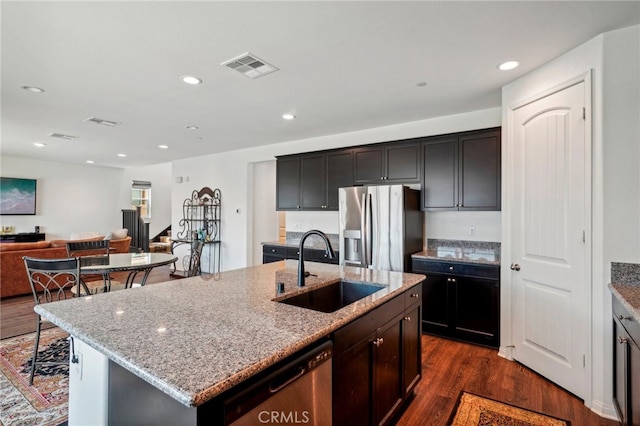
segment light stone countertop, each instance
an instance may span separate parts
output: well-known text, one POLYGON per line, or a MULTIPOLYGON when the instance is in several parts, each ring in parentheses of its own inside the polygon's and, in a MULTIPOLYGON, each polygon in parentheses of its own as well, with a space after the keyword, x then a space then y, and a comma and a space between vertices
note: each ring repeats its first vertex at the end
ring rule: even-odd
POLYGON ((634 263, 629 263, 611 262, 611 277, 612 283, 608 284, 612 293, 635 318, 636 321, 640 322, 640 264, 634 263))
POLYGON ((428 239, 426 250, 412 255, 413 258, 420 258, 429 260, 446 261, 492 265, 500 266, 500 243, 493 242, 454 240, 428 239))
POLYGON ((220 280, 201 276, 41 305, 34 309, 44 317, 123 367, 185 405, 198 406, 346 324, 422 281, 423 275, 383 271, 305 262, 305 269, 318 277, 307 277, 307 288, 300 289, 296 286, 297 260, 289 260, 220 273, 220 280), (333 313, 324 313, 274 302, 276 281, 285 282, 285 295, 278 295, 278 300, 316 286, 328 284, 339 279, 380 284, 385 288, 333 313))
POLYGON ((636 321, 640 323, 640 286, 636 285, 632 285, 612 283, 609 287, 612 293, 634 317, 636 321))

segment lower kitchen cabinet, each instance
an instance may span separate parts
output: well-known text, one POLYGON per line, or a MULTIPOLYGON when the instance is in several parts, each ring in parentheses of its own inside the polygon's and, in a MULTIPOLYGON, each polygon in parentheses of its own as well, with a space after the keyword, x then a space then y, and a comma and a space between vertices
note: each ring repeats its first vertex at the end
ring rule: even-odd
MULTIPOLYGON (((297 260, 299 257, 298 248, 288 246, 276 245, 263 245, 263 264, 273 262, 275 262, 287 259, 292 259, 297 260)), ((304 248, 304 260, 314 262, 334 264, 338 264, 339 260, 339 252, 335 252, 336 256, 332 259, 329 258, 325 250, 320 249, 304 248)))
POLYGON ((412 263, 412 272, 426 274, 427 277, 423 285, 424 300, 422 310, 422 331, 442 336, 493 347, 499 347, 499 321, 500 301, 499 266, 435 261, 413 258, 412 263))
POLYGON ((333 424, 346 425, 372 425, 391 424, 404 403, 408 401, 415 386, 421 378, 421 364, 420 323, 415 316, 420 314, 422 298, 421 285, 418 285, 335 332, 334 337, 333 382, 333 424))
POLYGON ((618 300, 614 298, 613 305, 613 316, 614 338, 613 344, 614 378, 613 392, 614 396, 614 402, 623 426, 640 426, 640 325, 631 314, 618 300))

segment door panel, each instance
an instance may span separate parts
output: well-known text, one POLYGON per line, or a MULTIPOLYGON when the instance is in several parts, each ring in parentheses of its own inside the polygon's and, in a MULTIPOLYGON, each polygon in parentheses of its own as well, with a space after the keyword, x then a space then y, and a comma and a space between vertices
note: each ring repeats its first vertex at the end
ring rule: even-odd
POLYGON ((301 162, 301 207, 304 209, 322 209, 326 204, 326 192, 325 169, 325 155, 313 155, 302 157, 301 162))
POLYGON ((422 195, 423 200, 422 207, 426 209, 431 208, 443 208, 457 209, 458 191, 458 187, 457 142, 457 137, 451 137, 440 140, 424 143, 422 147, 423 164, 422 195))
POLYGON ((588 352, 589 334, 587 256, 584 240, 588 213, 587 199, 585 122, 583 112, 585 101, 585 83, 581 82, 514 110, 513 115, 513 166, 511 170, 513 183, 512 206, 512 261, 520 265, 520 271, 512 271, 513 295, 513 320, 514 358, 584 399, 587 382, 584 360, 588 352))

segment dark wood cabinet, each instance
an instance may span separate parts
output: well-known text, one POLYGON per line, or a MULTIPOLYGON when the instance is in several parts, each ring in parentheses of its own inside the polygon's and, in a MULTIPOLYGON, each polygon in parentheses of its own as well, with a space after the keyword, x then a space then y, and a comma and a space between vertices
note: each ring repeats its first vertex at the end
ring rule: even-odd
POLYGON ((46 237, 46 233, 20 233, 16 234, 0 234, 0 242, 13 242, 17 243, 28 242, 33 242, 44 241, 46 237))
MULTIPOLYGON (((299 255, 298 248, 289 246, 277 245, 263 245, 263 264, 266 263, 275 262, 287 259, 298 259, 299 255)), ((305 261, 333 264, 338 264, 339 258, 339 252, 335 251, 336 255, 333 259, 329 258, 325 250, 321 249, 305 248, 304 251, 304 257, 305 261)))
POLYGON ((343 151, 331 152, 327 154, 326 167, 327 171, 326 176, 326 210, 339 210, 338 189, 342 187, 351 187, 354 183, 353 160, 353 154, 352 150, 347 150, 343 151))
POLYGON ((359 184, 402 183, 416 183, 420 181, 420 161, 419 154, 420 148, 419 144, 416 140, 415 142, 404 143, 400 142, 382 144, 359 148, 354 149, 354 183, 359 184))
POLYGON ((277 210, 293 210, 300 209, 301 205, 300 196, 300 180, 301 160, 299 156, 294 156, 290 157, 277 158, 276 181, 276 194, 277 210))
POLYGON ((499 347, 499 322, 500 300, 499 266, 435 261, 413 258, 411 271, 428 275, 423 285, 424 300, 422 314, 422 327, 424 332, 494 347, 499 347))
POLYGON ((348 150, 322 152, 283 157, 277 158, 277 210, 338 210, 338 188, 353 186, 353 163, 352 150, 348 150))
POLYGON ((347 425, 368 425, 391 424, 404 403, 409 401, 415 386, 421 378, 421 334, 420 321, 414 317, 420 313, 422 298, 422 286, 418 285, 340 329, 334 333, 333 394, 333 414, 334 424, 347 425))
POLYGON ((640 424, 640 325, 633 315, 614 297, 613 304, 613 326, 614 334, 613 347, 614 377, 613 390, 614 402, 623 426, 636 426, 640 424))
POLYGON ((422 192, 422 210, 501 210, 501 132, 499 128, 478 131, 428 138, 422 142, 422 174, 421 178, 422 192))

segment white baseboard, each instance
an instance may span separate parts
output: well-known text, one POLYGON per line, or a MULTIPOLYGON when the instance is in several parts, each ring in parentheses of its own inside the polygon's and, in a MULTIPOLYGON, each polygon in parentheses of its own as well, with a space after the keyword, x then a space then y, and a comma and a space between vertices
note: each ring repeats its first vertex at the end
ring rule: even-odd
POLYGON ((617 421, 620 421, 616 409, 612 403, 603 403, 602 401, 594 400, 591 405, 590 409, 601 417, 617 421))
POLYGON ((513 357, 512 353, 513 351, 513 347, 511 346, 500 346, 499 348, 498 355, 508 360, 513 361, 513 357))

